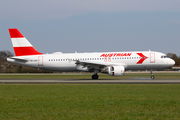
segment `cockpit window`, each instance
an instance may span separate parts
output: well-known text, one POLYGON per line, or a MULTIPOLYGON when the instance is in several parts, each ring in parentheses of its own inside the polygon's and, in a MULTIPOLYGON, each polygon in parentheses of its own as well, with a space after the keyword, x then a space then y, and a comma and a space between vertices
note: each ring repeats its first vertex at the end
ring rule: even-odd
POLYGON ((168 58, 168 56, 161 56, 161 58, 168 58))

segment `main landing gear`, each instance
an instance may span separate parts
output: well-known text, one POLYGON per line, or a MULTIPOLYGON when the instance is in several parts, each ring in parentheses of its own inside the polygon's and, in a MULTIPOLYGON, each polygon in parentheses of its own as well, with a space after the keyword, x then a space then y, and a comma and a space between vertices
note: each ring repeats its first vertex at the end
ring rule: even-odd
POLYGON ((153 74, 153 70, 151 68, 151 79, 154 79, 155 78, 153 74))
POLYGON ((93 81, 94 80, 99 78, 100 77, 96 74, 100 71, 96 69, 95 68, 94 73, 92 76, 93 81))
POLYGON ((92 79, 98 79, 99 77, 97 74, 97 73, 93 75, 92 74, 92 79))

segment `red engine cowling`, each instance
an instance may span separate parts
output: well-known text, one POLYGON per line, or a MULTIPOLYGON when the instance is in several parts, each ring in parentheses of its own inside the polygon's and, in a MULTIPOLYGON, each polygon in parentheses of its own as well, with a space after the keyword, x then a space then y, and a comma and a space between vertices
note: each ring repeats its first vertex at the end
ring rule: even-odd
POLYGON ((124 74, 125 69, 124 66, 110 66, 112 67, 108 67, 108 74, 111 76, 123 76, 124 74))

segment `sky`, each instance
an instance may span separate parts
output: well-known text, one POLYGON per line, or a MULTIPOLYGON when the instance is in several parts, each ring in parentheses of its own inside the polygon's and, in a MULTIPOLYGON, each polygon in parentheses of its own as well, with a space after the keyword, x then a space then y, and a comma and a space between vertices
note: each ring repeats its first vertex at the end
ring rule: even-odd
POLYGON ((180 42, 180 0, 148 0, 150 1, 142 0, 32 0, 28 1, 24 0, 7 0, 5 1, 1 1, 0 8, 0 51, 4 50, 8 50, 14 53, 8 30, 8 28, 17 28, 30 42, 39 52, 43 53, 64 52, 62 53, 85 52, 101 52, 134 51, 149 51, 147 50, 162 52, 166 54, 169 53, 173 53, 180 57, 180 48, 179 50, 180 42))

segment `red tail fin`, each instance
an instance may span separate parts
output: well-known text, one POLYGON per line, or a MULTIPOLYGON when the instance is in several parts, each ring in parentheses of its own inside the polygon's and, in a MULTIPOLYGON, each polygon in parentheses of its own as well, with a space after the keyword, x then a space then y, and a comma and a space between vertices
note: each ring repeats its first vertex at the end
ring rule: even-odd
POLYGON ((40 55, 43 53, 38 52, 25 37, 20 33, 18 29, 9 29, 9 31, 10 35, 14 50, 16 56, 20 56, 31 55, 40 55))

